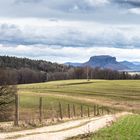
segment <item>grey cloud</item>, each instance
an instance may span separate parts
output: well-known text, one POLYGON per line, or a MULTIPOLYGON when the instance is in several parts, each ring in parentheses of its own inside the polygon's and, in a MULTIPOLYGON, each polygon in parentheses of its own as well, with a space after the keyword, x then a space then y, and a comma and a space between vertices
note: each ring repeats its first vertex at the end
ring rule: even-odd
MULTIPOLYGON (((83 21, 81 20, 88 21, 95 21, 103 23, 109 23, 118 24, 123 23, 127 24, 132 23, 140 23, 140 19, 138 15, 131 15, 130 13, 124 12, 124 10, 128 10, 128 6, 126 6, 128 2, 126 2, 123 0, 97 0, 95 1, 100 1, 95 4, 94 0, 44 0, 3 0, 5 1, 0 1, 0 17, 17 18, 21 18, 25 17, 32 18, 50 18, 59 19, 70 20, 74 20, 83 21), (105 1, 104 3, 103 5, 103 1, 105 1), (123 4, 124 6, 121 5, 123 4), (129 20, 132 19, 134 20, 129 20)), ((133 0, 129 1, 130 2, 133 0)))
POLYGON ((128 6, 132 6, 139 7, 140 5, 140 0, 79 0, 81 1, 77 0, 47 0, 48 1, 44 0, 16 0, 16 3, 24 3, 22 4, 26 3, 30 4, 35 3, 33 4, 39 3, 47 7, 48 9, 57 10, 68 12, 79 12, 77 11, 83 12, 81 11, 85 12, 97 10, 101 8, 110 8, 112 7, 112 11, 114 8, 116 3, 120 4, 119 5, 119 7, 123 7, 128 8, 128 6), (101 4, 101 7, 100 6, 101 4), (103 6, 105 7, 102 7, 103 6))
POLYGON ((20 30, 21 29, 16 28, 18 27, 14 25, 5 24, 1 24, 0 27, 0 36, 1 34, 0 38, 0 42, 3 43, 11 43, 9 44, 19 42, 22 38, 23 40, 22 33, 20 30))
POLYGON ((102 48, 94 47, 86 47, 88 48, 82 47, 78 48, 72 47, 59 47, 59 46, 54 48, 52 47, 30 45, 26 45, 22 46, 23 45, 16 46, 14 47, 4 46, 0 44, 0 55, 9 55, 21 57, 26 57, 34 59, 45 59, 50 61, 63 62, 61 63, 67 62, 71 62, 75 61, 84 62, 88 60, 89 58, 90 57, 94 55, 103 55, 103 54, 116 56, 119 60, 140 61, 140 49, 133 49, 133 52, 132 49, 114 48, 100 47, 102 48))
POLYGON ((118 3, 122 6, 127 6, 140 7, 140 0, 114 0, 112 1, 118 3))
MULTIPOLYGON (((65 28, 59 27, 52 27, 48 28, 44 27, 30 29, 30 27, 23 29, 17 26, 13 25, 2 24, 1 26, 0 24, 0 35, 1 33, 0 40, 0 44, 19 45, 45 45, 55 47, 53 46, 70 47, 92 47, 96 46, 101 47, 105 46, 109 47, 122 48, 131 48, 132 46, 135 48, 139 48, 140 44, 140 39, 139 35, 132 35, 132 37, 125 35, 125 32, 129 31, 129 29, 125 30, 117 28, 114 27, 111 31, 109 28, 103 29, 99 32, 89 32, 85 30, 77 29, 77 27, 69 27, 65 28)), ((129 34, 134 33, 136 32, 131 31, 127 33, 129 34)), ((96 26, 92 28, 96 28, 96 26)))

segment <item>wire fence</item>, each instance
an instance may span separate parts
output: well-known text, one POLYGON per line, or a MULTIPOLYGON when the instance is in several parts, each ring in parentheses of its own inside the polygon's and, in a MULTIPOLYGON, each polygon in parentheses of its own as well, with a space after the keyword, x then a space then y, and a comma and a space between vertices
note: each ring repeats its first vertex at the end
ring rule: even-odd
POLYGON ((64 120, 80 118, 87 117, 99 116, 112 113, 115 113, 117 110, 104 106, 95 104, 91 105, 93 104, 88 105, 84 103, 81 102, 79 103, 71 101, 67 101, 60 99, 54 99, 44 96, 46 97, 34 96, 30 96, 24 95, 24 96, 16 94, 15 99, 15 108, 14 123, 16 126, 19 125, 19 121, 23 121, 27 123, 32 123, 30 122, 38 121, 40 124, 46 121, 54 122, 55 121, 60 121, 64 120))

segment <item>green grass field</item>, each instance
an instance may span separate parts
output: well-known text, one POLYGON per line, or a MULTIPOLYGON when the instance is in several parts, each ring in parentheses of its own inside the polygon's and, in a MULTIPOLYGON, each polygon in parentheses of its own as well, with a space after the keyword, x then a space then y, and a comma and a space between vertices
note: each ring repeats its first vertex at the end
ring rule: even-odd
POLYGON ((107 106, 118 109, 133 111, 139 113, 140 113, 140 80, 89 80, 91 81, 83 80, 62 80, 64 81, 45 82, 47 83, 30 84, 20 85, 18 86, 19 90, 19 94, 21 95, 21 105, 23 108, 26 107, 31 107, 38 103, 38 96, 42 96, 47 99, 46 102, 46 106, 47 108, 47 104, 58 104, 58 100, 65 104, 67 104, 67 102, 80 104, 89 105, 97 104, 107 106), (29 97, 26 96, 31 96, 29 97))
MULTIPOLYGON (((70 111, 71 117, 74 116, 73 109, 73 105, 75 105, 76 115, 76 116, 80 116, 80 108, 82 104, 83 106, 83 113, 87 115, 87 109, 88 105, 89 107, 91 106, 90 110, 93 112, 93 109, 91 105, 89 105, 85 104, 80 102, 72 101, 65 99, 57 98, 48 96, 43 96, 43 118, 45 119, 56 118, 60 118, 59 102, 61 105, 62 109, 63 117, 68 117, 68 103, 70 106, 70 111)), ((39 118, 39 97, 35 96, 31 96, 21 95, 20 98, 20 118, 21 120, 26 118, 28 115, 28 119, 34 119, 39 118)))
MULTIPOLYGON (((83 107, 83 116, 88 116, 88 107, 91 114, 89 115, 94 115, 94 109, 95 105, 100 107, 104 106, 104 112, 100 109, 99 111, 100 115, 107 114, 109 109, 110 113, 115 113, 115 111, 131 111, 134 113, 140 114, 140 80, 89 80, 91 81, 83 80, 63 80, 61 81, 55 81, 43 83, 29 84, 18 85, 18 93, 20 97, 20 104, 19 115, 20 119, 28 123, 32 120, 36 122, 36 119, 39 120, 39 98, 42 97, 43 99, 43 120, 52 120, 55 118, 57 123, 60 118, 59 102, 62 106, 62 113, 64 118, 66 118, 62 120, 65 121, 68 116, 68 103, 70 106, 70 114, 72 118, 74 115, 73 109, 73 105, 75 106, 76 114, 76 120, 81 114, 81 104, 83 107)), ((112 126, 112 127, 101 130, 102 131, 94 135, 90 135, 88 138, 95 140, 103 140, 102 136, 104 136, 108 140, 113 140, 114 136, 119 136, 119 138, 114 140, 130 140, 128 139, 123 139, 123 134, 124 136, 127 134, 126 130, 130 133, 130 138, 135 134, 136 136, 134 140, 137 140, 138 135, 137 130, 139 130, 140 124, 139 126, 138 120, 140 120, 140 115, 136 115, 132 116, 126 117, 122 119, 117 123, 112 126), (123 128, 122 124, 125 124, 123 128), (129 131, 133 131, 131 134, 129 131), (119 127, 120 129, 122 131, 119 131, 119 127), (101 132, 103 135, 100 135, 101 132), (109 136, 112 134, 113 136, 109 136)))
POLYGON ((130 115, 123 117, 120 119, 115 123, 109 127, 104 128, 93 134, 88 134, 79 136, 72 138, 68 139, 71 140, 140 140, 140 115, 130 115))

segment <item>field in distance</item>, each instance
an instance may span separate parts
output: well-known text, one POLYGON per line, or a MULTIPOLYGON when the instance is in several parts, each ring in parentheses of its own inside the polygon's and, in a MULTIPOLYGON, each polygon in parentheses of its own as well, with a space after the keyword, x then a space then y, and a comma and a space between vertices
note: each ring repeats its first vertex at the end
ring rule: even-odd
POLYGON ((21 101, 21 106, 25 107, 29 107, 36 102, 38 102, 38 96, 42 96, 48 100, 48 103, 46 100, 46 107, 50 100, 51 104, 55 104, 55 102, 61 101, 65 103, 70 102, 88 105, 97 104, 101 105, 108 106, 119 109, 133 111, 137 113, 140 113, 140 80, 89 80, 91 81, 83 80, 63 80, 61 81, 55 81, 43 83, 31 84, 20 85, 18 86, 19 90, 18 93, 22 96, 21 101), (28 96, 32 96, 30 98, 26 97, 28 96))

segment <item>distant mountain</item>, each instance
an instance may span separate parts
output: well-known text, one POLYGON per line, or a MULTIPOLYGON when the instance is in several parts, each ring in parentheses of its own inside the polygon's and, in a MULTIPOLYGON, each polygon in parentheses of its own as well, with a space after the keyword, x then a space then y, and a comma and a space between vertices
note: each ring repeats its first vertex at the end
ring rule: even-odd
POLYGON ((140 62, 131 62, 136 65, 140 65, 140 62))
POLYGON ((120 63, 128 67, 129 69, 129 71, 140 71, 140 64, 137 63, 137 64, 131 62, 125 61, 124 61, 120 62, 120 63))
POLYGON ((100 56, 94 56, 90 58, 88 62, 82 64, 85 66, 90 66, 94 68, 97 67, 99 67, 103 69, 107 68, 110 69, 117 70, 121 70, 130 69, 128 67, 116 61, 116 58, 108 55, 104 55, 100 56))
POLYGON ((107 69, 105 68, 109 69, 123 71, 121 70, 126 71, 140 71, 140 64, 139 66, 137 61, 137 65, 131 62, 126 61, 118 62, 116 59, 116 57, 114 57, 107 55, 101 55, 99 56, 94 56, 90 57, 89 61, 88 61, 84 63, 65 63, 67 64, 75 67, 80 66, 84 67, 85 66, 89 66, 94 68, 98 67, 102 69, 107 69))

